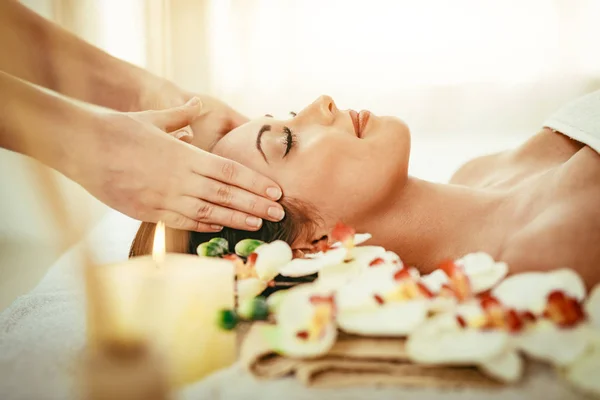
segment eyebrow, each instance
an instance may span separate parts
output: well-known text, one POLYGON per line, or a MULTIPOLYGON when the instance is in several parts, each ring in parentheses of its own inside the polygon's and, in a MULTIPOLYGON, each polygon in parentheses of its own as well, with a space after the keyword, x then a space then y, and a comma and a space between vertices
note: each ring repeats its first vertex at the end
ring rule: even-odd
POLYGON ((260 129, 256 138, 256 147, 257 149, 261 154, 263 158, 267 164, 269 163, 265 154, 262 148, 262 142, 261 144, 262 135, 266 132, 270 131, 272 126, 268 125, 263 125, 260 129))

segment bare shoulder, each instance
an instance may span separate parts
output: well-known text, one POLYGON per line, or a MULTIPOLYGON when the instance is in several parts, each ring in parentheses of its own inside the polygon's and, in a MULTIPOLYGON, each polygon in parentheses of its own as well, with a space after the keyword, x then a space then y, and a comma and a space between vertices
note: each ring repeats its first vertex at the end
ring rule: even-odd
POLYGON ((462 165, 453 175, 448 183, 473 187, 482 186, 486 180, 488 180, 491 173, 497 169, 501 165, 502 165, 507 152, 501 152, 482 156, 471 160, 462 165))

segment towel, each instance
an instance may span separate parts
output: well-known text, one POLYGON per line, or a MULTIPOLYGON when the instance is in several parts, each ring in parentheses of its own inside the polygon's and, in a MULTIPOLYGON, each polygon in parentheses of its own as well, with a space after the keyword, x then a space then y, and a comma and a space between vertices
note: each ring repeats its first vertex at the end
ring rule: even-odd
POLYGON ((404 341, 398 338, 375 338, 341 335, 333 347, 325 356, 315 359, 302 359, 283 357, 275 352, 265 338, 264 331, 268 324, 264 323, 256 323, 250 329, 242 345, 240 359, 243 366, 258 379, 274 379, 293 374, 304 386, 319 388, 336 388, 356 386, 399 386, 444 388, 481 387, 494 387, 499 385, 480 373, 476 368, 466 367, 442 367, 422 366, 410 363, 405 352, 404 341))
POLYGON ((554 114, 550 118, 545 121, 543 125, 571 138, 587 145, 599 153, 600 153, 600 90, 598 90, 575 100, 562 107, 554 114))

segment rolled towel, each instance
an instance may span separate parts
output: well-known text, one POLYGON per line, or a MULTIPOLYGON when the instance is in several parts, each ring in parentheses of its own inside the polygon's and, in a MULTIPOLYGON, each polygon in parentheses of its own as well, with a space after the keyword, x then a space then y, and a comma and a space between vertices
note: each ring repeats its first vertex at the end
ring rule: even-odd
POLYGON ((255 323, 250 329, 242 345, 240 358, 244 367, 258 379, 274 379, 293 374, 300 382, 309 387, 334 388, 353 386, 400 386, 445 388, 476 387, 497 387, 498 384, 480 373, 476 368, 466 367, 440 367, 422 366, 410 363, 407 358, 403 340, 396 338, 374 338, 345 335, 340 335, 330 352, 321 358, 313 359, 290 358, 278 354, 269 344, 264 333, 268 323, 255 323))

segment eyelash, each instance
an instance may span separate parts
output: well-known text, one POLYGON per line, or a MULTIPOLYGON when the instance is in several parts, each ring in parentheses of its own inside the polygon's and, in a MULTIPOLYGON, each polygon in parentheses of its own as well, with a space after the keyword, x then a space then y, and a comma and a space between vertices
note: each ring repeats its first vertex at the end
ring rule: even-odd
POLYGON ((296 135, 294 135, 288 127, 283 127, 283 131, 286 135, 285 139, 284 140, 284 144, 286 145, 286 149, 283 157, 285 157, 290 151, 296 142, 296 135))

